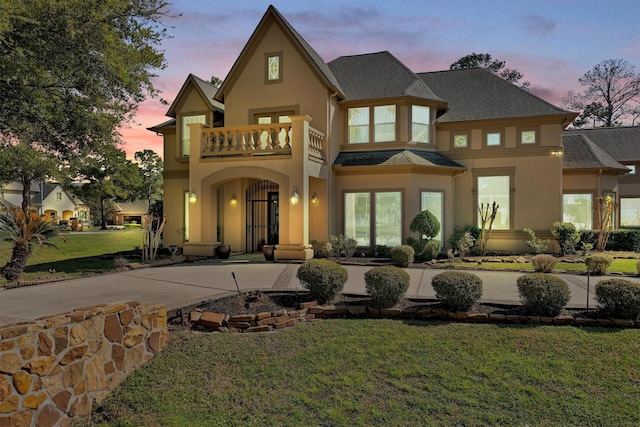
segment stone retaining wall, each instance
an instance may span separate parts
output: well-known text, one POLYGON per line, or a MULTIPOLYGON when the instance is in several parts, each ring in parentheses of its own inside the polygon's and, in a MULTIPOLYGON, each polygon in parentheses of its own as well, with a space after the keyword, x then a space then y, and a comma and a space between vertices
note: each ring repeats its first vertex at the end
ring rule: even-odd
POLYGON ((0 427, 37 426, 70 426, 72 417, 89 417, 94 401, 99 403, 135 369, 151 359, 166 346, 168 340, 167 311, 163 305, 141 305, 137 302, 126 302, 109 305, 100 305, 79 309, 66 313, 29 322, 0 327, 0 427))
POLYGON ((219 313, 192 311, 189 315, 189 320, 192 325, 210 330, 242 333, 261 332, 267 332, 292 326, 300 323, 324 319, 358 317, 391 318, 416 319, 420 320, 439 319, 479 323, 523 323, 557 325, 594 326, 604 326, 630 328, 640 328, 640 320, 594 318, 576 317, 568 315, 559 315, 554 317, 498 314, 494 313, 468 312, 450 312, 442 308, 421 307, 417 306, 402 308, 379 309, 364 304, 360 305, 319 305, 315 302, 301 303, 298 310, 283 310, 253 314, 230 315, 219 313))

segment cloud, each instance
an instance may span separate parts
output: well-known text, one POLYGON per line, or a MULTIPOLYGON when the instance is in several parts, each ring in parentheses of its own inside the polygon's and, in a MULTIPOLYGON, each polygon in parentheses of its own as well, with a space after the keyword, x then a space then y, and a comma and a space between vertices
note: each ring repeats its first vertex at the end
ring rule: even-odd
POLYGON ((533 33, 537 33, 543 35, 545 35, 554 31, 556 27, 556 23, 554 20, 538 15, 528 15, 524 17, 524 25, 527 30, 533 33))

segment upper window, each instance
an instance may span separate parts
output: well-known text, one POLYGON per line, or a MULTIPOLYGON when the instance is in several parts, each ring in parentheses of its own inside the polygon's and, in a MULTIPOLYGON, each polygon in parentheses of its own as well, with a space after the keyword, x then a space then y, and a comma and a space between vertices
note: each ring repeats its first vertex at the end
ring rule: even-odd
POLYGON ((277 83, 282 82, 282 53, 268 53, 265 57, 265 83, 277 83))
POLYGON ((573 223, 578 230, 588 230, 592 228, 592 216, 593 206, 592 204, 593 198, 592 194, 586 193, 588 194, 563 194, 563 222, 573 223))
POLYGON ((352 144, 369 143, 369 107, 363 107, 359 108, 348 108, 349 143, 352 144))
POLYGON ((430 107, 424 106, 412 105, 412 125, 411 129, 412 135, 411 139, 415 142, 429 143, 429 135, 430 113, 430 107))
POLYGON ((189 126, 187 125, 197 123, 206 124, 206 115, 194 115, 190 116, 186 116, 182 117, 182 129, 181 127, 182 135, 181 134, 182 142, 181 149, 182 153, 182 156, 189 156, 190 152, 190 143, 191 139, 189 126))
POLYGON ((523 144, 535 144, 536 142, 536 134, 535 130, 524 130, 520 132, 520 143, 523 144))
MULTIPOLYGON (((478 198, 478 206, 481 206, 482 204, 491 206, 495 202, 499 207, 493 225, 493 230, 510 230, 510 176, 481 176, 477 178, 478 198)), ((480 218, 478 218, 478 226, 480 226, 480 218)))
POLYGON ((464 148, 468 146, 468 135, 466 134, 457 134, 453 136, 453 144, 454 148, 464 148))
POLYGON ((499 132, 490 132, 486 134, 486 145, 489 146, 500 146, 502 142, 501 141, 501 133, 499 132))
POLYGON ((396 105, 385 105, 383 106, 378 106, 374 107, 374 142, 393 142, 396 138, 396 105))
POLYGON ((630 174, 636 174, 636 166, 634 165, 623 165, 629 169, 631 170, 627 173, 630 174))

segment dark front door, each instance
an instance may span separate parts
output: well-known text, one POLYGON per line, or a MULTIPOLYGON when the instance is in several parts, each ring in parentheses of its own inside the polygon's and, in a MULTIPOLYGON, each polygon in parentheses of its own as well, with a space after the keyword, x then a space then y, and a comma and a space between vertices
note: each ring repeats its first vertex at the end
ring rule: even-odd
POLYGON ((257 183, 249 187, 246 194, 246 205, 247 209, 246 218, 246 248, 247 252, 253 252, 259 250, 261 245, 266 244, 274 245, 279 243, 279 201, 278 184, 265 180, 257 183))

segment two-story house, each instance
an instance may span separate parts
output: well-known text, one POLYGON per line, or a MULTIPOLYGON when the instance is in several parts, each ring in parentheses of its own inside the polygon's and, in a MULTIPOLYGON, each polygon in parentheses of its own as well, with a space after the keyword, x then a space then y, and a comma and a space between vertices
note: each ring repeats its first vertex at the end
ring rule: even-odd
POLYGON ((306 259, 312 256, 309 240, 327 240, 329 235, 343 234, 356 239, 361 247, 393 246, 406 242, 412 217, 427 208, 442 222, 441 240, 444 246, 455 226, 478 223, 478 206, 496 201, 500 206, 489 245, 492 250, 524 250, 522 229, 526 227, 548 237, 552 222, 563 219, 563 137, 563 131, 578 114, 561 109, 482 69, 415 73, 388 52, 341 57, 326 63, 273 6, 269 7, 219 89, 190 74, 167 113, 171 120, 149 129, 164 135, 164 209, 171 222, 165 227, 164 242, 184 246, 184 254, 211 255, 219 243, 231 244, 233 251, 255 251, 260 243, 277 244, 276 259, 306 259))

